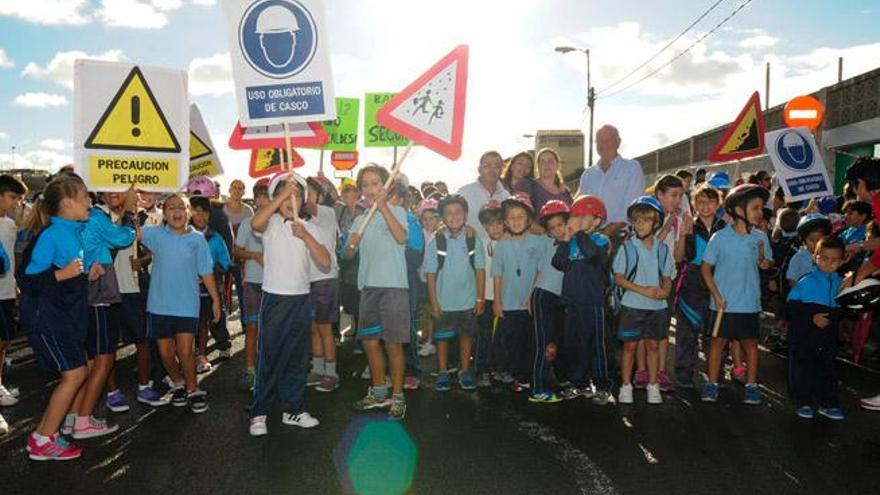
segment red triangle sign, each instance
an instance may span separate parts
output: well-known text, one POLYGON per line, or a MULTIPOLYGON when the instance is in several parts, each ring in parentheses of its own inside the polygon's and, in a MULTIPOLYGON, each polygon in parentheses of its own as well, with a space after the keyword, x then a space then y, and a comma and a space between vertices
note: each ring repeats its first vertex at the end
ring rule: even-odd
POLYGON ((468 64, 468 45, 460 45, 433 66, 415 81, 401 91, 376 113, 376 119, 379 124, 394 131, 418 144, 423 145, 452 160, 460 158, 463 138, 468 64))
MULTIPOLYGON (((286 148, 282 124, 264 126, 244 127, 238 122, 235 127, 229 139, 229 148, 237 150, 271 148, 286 148)), ((321 147, 328 141, 328 136, 320 122, 309 122, 307 123, 294 123, 288 124, 291 138, 291 146, 298 147, 321 147)))
MULTIPOLYGON (((268 148, 264 149, 254 149, 252 151, 249 169, 249 175, 253 178, 257 178, 281 172, 286 169, 285 164, 281 163, 284 155, 284 150, 280 148, 268 148)), ((298 168, 305 164, 304 158, 293 149, 293 161, 292 168, 298 168)))
POLYGON ((718 143, 709 153, 708 158, 710 162, 725 162, 764 154, 764 140, 765 126, 762 114, 759 95, 757 91, 752 95, 735 120, 718 143))

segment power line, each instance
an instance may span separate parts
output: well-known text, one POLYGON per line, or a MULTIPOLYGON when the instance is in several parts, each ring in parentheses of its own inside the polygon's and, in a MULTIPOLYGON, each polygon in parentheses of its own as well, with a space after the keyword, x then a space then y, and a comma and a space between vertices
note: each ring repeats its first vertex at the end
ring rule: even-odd
POLYGON ((671 59, 659 67, 651 71, 644 76, 630 84, 604 97, 605 99, 613 97, 627 90, 658 73, 663 69, 670 65, 687 53, 695 46, 700 43, 706 38, 731 19, 750 3, 753 0, 745 0, 725 18, 711 29, 705 33, 696 40, 681 52, 671 59))
POLYGON ((661 48, 649 58, 644 61, 639 65, 623 76, 605 88, 597 92, 597 95, 605 92, 617 86, 651 62, 670 47, 688 32, 697 24, 715 9, 719 5, 725 0, 718 0, 712 5, 674 38, 661 48))

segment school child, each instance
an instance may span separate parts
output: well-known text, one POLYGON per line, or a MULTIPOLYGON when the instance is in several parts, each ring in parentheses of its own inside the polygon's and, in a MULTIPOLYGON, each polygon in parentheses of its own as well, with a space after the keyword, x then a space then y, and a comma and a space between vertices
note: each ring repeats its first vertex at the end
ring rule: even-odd
POLYGON ((771 239, 771 246, 773 251, 776 274, 768 283, 771 292, 776 292, 773 305, 775 319, 775 323, 764 343, 775 352, 781 352, 785 350, 785 334, 787 327, 787 320, 785 316, 785 305, 788 294, 791 287, 785 277, 791 260, 797 252, 798 246, 797 226, 800 220, 800 213, 795 208, 780 208, 777 213, 777 218, 771 239))
POLYGON ((842 277, 836 272, 843 262, 845 247, 839 238, 831 237, 819 240, 814 255, 816 269, 801 278, 791 290, 786 308, 790 323, 788 336, 789 348, 789 379, 797 416, 806 419, 813 419, 813 406, 817 405, 819 414, 833 420, 844 420, 844 414, 840 408, 835 367, 838 348, 838 337, 835 324, 839 321, 839 307, 835 300, 842 283, 842 277))
MULTIPOLYGON (((420 295, 418 307, 420 318, 420 333, 421 343, 417 354, 422 357, 427 357, 436 353, 436 346, 432 343, 433 323, 432 309, 427 296, 427 282, 424 270, 424 259, 419 269, 419 278, 418 283, 420 295)), ((418 211, 419 220, 425 245, 429 243, 439 226, 440 220, 438 212, 438 201, 434 199, 425 199, 420 203, 418 211)), ((492 285, 487 283, 487 287, 492 285)))
POLYGON ((700 266, 707 245, 712 236, 726 225, 723 219, 717 217, 716 213, 721 203, 721 197, 718 191, 704 183, 694 193, 694 210, 697 216, 691 233, 684 235, 685 243, 684 262, 680 268, 676 298, 673 310, 676 316, 674 378, 676 387, 687 389, 695 389, 693 378, 699 361, 700 337, 709 319, 709 301, 710 295, 700 272, 700 266))
MULTIPOLYGON (((14 220, 8 216, 20 207, 22 199, 27 192, 27 187, 19 180, 4 173, 0 178, 0 249, 2 249, 2 259, 0 269, 0 406, 7 407, 18 403, 17 395, 5 387, 3 381, 3 373, 8 345, 16 337, 17 331, 15 319, 16 302, 15 259, 14 253, 17 234, 17 228, 14 220)), ((3 426, 5 422, 0 414, 0 434, 5 434, 3 426)))
POLYGON ((199 389, 196 377, 196 366, 193 352, 195 336, 199 328, 200 302, 199 280, 203 283, 211 299, 212 322, 218 322, 221 315, 221 307, 210 249, 204 236, 189 225, 190 210, 187 201, 180 195, 174 194, 165 199, 163 209, 163 225, 145 227, 140 234, 142 243, 153 253, 152 272, 147 304, 148 322, 148 337, 156 341, 160 355, 171 382, 172 405, 176 407, 188 406, 193 413, 204 413, 208 408, 207 393, 199 389))
POLYGON ((632 367, 637 346, 640 341, 645 345, 648 376, 647 391, 647 403, 652 404, 662 404, 661 388, 658 382, 662 365, 659 350, 662 341, 667 339, 669 317, 667 299, 671 291, 674 268, 668 245, 654 236, 664 223, 665 209, 656 198, 642 196, 634 200, 628 208, 627 215, 636 236, 626 241, 618 251, 613 264, 616 285, 623 291, 618 328, 618 337, 623 343, 623 353, 621 361, 621 385, 617 402, 623 404, 633 403, 632 367))
MULTIPOLYGON (((249 220, 240 223, 238 234, 235 240, 235 254, 240 260, 244 260, 242 316, 241 320, 245 328, 245 369, 243 370, 239 388, 245 391, 253 391, 257 358, 257 339, 259 328, 259 313, 262 297, 263 266, 264 262, 262 236, 255 235, 249 220)), ((268 182, 256 184, 253 188, 254 202, 258 212, 269 205, 268 182)))
POLYGON ((402 346, 410 341, 410 321, 407 270, 405 251, 408 238, 406 213, 402 207, 389 205, 387 192, 384 185, 390 175, 386 169, 374 164, 359 169, 357 180, 358 187, 365 200, 376 207, 375 214, 361 235, 358 230, 366 223, 367 213, 354 220, 344 254, 349 259, 357 253, 359 257, 358 288, 361 292, 357 335, 364 348, 368 362, 372 384, 366 396, 354 404, 354 410, 361 411, 380 408, 389 408, 389 415, 395 419, 403 419, 407 410, 403 392, 405 365, 402 346), (385 380, 387 363, 379 340, 384 341, 384 349, 387 353, 392 387, 390 396, 385 380))
POLYGON ((799 279, 814 269, 814 254, 816 246, 820 240, 830 235, 831 227, 831 222, 826 216, 820 213, 808 213, 799 220, 797 231, 801 246, 789 262, 786 277, 789 287, 793 287, 799 279))
POLYGON ((50 397, 44 413, 35 429, 27 438, 27 450, 32 460, 68 460, 78 458, 83 450, 69 442, 59 434, 61 423, 87 378, 86 355, 84 344, 88 327, 88 280, 83 271, 84 244, 82 235, 92 202, 81 178, 71 174, 58 175, 43 191, 42 206, 51 222, 28 245, 24 252, 17 276, 21 294, 21 322, 40 367, 47 371, 60 373, 61 378, 50 397))
POLYGON ((305 209, 310 217, 307 222, 316 228, 318 242, 327 249, 330 259, 330 267, 322 268, 312 261, 310 265, 310 295, 313 312, 313 322, 311 332, 312 367, 307 379, 307 386, 315 386, 318 392, 331 392, 339 388, 339 375, 337 370, 336 347, 332 326, 339 323, 339 307, 337 291, 338 281, 338 267, 336 259, 336 246, 338 235, 338 226, 335 211, 327 205, 328 200, 325 196, 325 189, 333 187, 325 177, 311 177, 307 179, 308 191, 305 209))
MULTIPOLYGON (((340 251, 338 258, 340 287, 338 292, 343 311, 352 317, 352 322, 349 332, 353 333, 358 328, 357 321, 359 310, 360 295, 357 287, 359 266, 357 254, 350 258, 345 258, 340 251)), ((365 209, 360 202, 361 195, 355 182, 350 179, 344 179, 340 187, 341 202, 337 205, 336 210, 339 227, 339 248, 344 250, 345 246, 342 241, 348 237, 354 219, 363 213, 365 209)), ((359 352, 360 348, 356 347, 354 352, 359 352)))
POLYGON ((871 204, 864 201, 849 201, 844 204, 843 209, 845 216, 845 229, 841 232, 840 237, 846 247, 846 261, 840 271, 842 273, 857 270, 866 257, 866 252, 864 249, 864 245, 867 235, 867 223, 872 219, 871 204))
POLYGON ((428 245, 425 260, 425 271, 427 275, 427 287, 433 315, 437 320, 437 327, 432 336, 437 343, 438 373, 434 389, 438 391, 447 391, 451 389, 448 368, 449 342, 458 337, 460 362, 459 385, 464 391, 476 389, 476 378, 471 366, 471 355, 477 330, 477 319, 485 310, 484 304, 485 264, 482 242, 472 227, 465 225, 468 213, 468 203, 462 196, 454 194, 444 197, 439 203, 439 212, 445 226, 438 231, 428 245))
POLYGON ((499 326, 497 330, 501 335, 508 358, 510 371, 514 379, 513 390, 517 392, 525 391, 531 388, 532 362, 535 344, 532 338, 531 294, 537 277, 542 248, 541 238, 529 232, 534 215, 530 200, 524 196, 515 196, 502 201, 505 218, 505 227, 509 235, 496 245, 491 270, 494 286, 495 299, 493 303, 494 316, 499 319, 499 326))
POLYGON ((611 244, 609 239, 598 231, 607 218, 607 211, 603 202, 596 196, 584 195, 577 198, 571 206, 568 224, 568 241, 560 242, 553 259, 553 266, 563 272, 562 301, 566 308, 565 336, 563 340, 563 352, 567 377, 571 385, 562 392, 565 399, 592 398, 594 404, 604 405, 608 402, 613 384, 608 374, 605 346, 605 311, 607 290, 609 284, 608 261, 611 244))
POLYGON ((711 238, 704 253, 701 271, 705 282, 712 296, 710 303, 711 314, 708 327, 710 333, 720 311, 721 322, 717 336, 711 339, 708 363, 708 380, 703 389, 701 399, 708 402, 716 402, 719 394, 718 380, 720 373, 722 351, 729 341, 738 340, 744 351, 747 368, 747 379, 744 402, 751 405, 761 404, 761 392, 757 385, 758 353, 757 341, 760 331, 761 291, 759 269, 770 269, 774 264, 769 240, 764 233, 752 228, 762 221, 764 203, 769 200, 769 191, 759 185, 745 184, 732 188, 724 201, 724 209, 731 219, 731 223, 711 238))
POLYGON ((538 403, 555 403, 562 400, 553 389, 557 381, 552 375, 552 368, 559 355, 559 351, 565 319, 565 310, 560 298, 563 284, 563 273, 552 266, 552 259, 556 252, 557 242, 564 241, 567 235, 567 224, 570 213, 569 205, 559 200, 552 200, 545 203, 540 212, 538 221, 547 234, 541 238, 542 246, 538 279, 532 295, 533 329, 536 344, 533 360, 532 379, 533 389, 528 401, 538 403))
MULTIPOLYGON (((495 295, 494 286, 494 280, 488 279, 484 285, 485 311, 478 318, 478 331, 474 356, 474 366, 478 377, 477 386, 483 388, 492 387, 491 379, 492 375, 503 384, 509 384, 513 382, 513 377, 508 371, 508 361, 501 334, 497 330, 499 320, 489 308, 494 308, 495 295)), ((479 213, 478 218, 488 236, 483 243, 485 267, 485 271, 491 274, 492 260, 498 244, 505 237, 504 212, 500 202, 493 200, 484 204, 479 213)))
POLYGON ((305 179, 294 173, 282 173, 274 178, 268 188, 271 200, 267 206, 256 213, 252 220, 253 231, 262 233, 264 254, 263 291, 259 320, 258 357, 253 401, 251 406, 249 431, 252 436, 267 435, 267 416, 275 396, 279 396, 282 406, 282 423, 303 428, 311 428, 319 425, 319 421, 308 413, 303 406, 309 358, 309 346, 312 322, 312 307, 310 295, 310 263, 314 262, 320 270, 329 270, 331 263, 329 251, 318 242, 318 228, 306 221, 309 216, 306 210, 308 187, 305 179))
MULTIPOLYGON (((230 256, 222 236, 211 227, 212 207, 208 198, 200 196, 195 196, 190 199, 192 213, 190 222, 196 231, 202 234, 207 242, 212 261, 214 277, 216 281, 224 281, 224 275, 229 271, 231 264, 230 256)), ((213 367, 207 356, 207 343, 209 330, 214 337, 216 343, 229 342, 228 333, 224 335, 226 328, 222 325, 214 325, 212 321, 211 298, 204 285, 200 285, 199 302, 200 300, 199 323, 196 346, 196 370, 199 374, 209 372, 213 367)), ((224 306, 221 301, 221 311, 224 306)))
MULTIPOLYGON (((96 405, 102 394, 115 362, 115 355, 120 335, 120 328, 115 316, 118 312, 117 305, 122 302, 113 264, 113 255, 110 251, 130 246, 135 238, 132 213, 136 206, 136 192, 130 188, 126 193, 103 193, 104 203, 90 209, 89 219, 83 231, 84 255, 84 268, 89 274, 89 326, 86 338, 89 376, 65 421, 65 431, 72 430, 73 439, 82 439, 105 435, 117 431, 118 425, 109 424, 92 416, 96 405), (120 208, 129 214, 122 217, 122 225, 118 225, 111 219, 110 208, 120 208)), ((114 412, 126 412, 129 408, 120 392, 108 396, 107 407, 114 412)))

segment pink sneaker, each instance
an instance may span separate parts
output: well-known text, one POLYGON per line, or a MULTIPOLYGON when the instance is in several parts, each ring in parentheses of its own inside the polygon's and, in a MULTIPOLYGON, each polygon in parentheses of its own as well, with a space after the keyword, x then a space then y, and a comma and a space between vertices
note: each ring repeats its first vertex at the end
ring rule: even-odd
POLYGON ((420 384, 420 379, 414 376, 406 376, 404 384, 404 389, 409 390, 417 390, 420 384))
POLYGON ((119 426, 116 424, 110 425, 104 420, 92 417, 90 417, 88 424, 81 428, 74 425, 73 436, 74 439, 84 439, 102 436, 110 434, 118 430, 119 426))
POLYGON ((647 370, 640 370, 636 371, 634 383, 633 384, 635 389, 646 389, 648 382, 648 374, 647 370))
POLYGON ((747 367, 743 366, 735 366, 732 371, 733 378, 743 384, 747 383, 747 367))
POLYGON ((665 370, 660 370, 658 373, 657 379, 660 391, 665 392, 670 392, 674 391, 675 387, 674 383, 671 380, 665 370))
POLYGON ((69 443, 61 436, 56 433, 49 441, 42 445, 37 445, 35 434, 33 433, 27 438, 27 449, 32 460, 43 461, 49 460, 62 461, 75 459, 81 457, 82 449, 74 445, 69 443))

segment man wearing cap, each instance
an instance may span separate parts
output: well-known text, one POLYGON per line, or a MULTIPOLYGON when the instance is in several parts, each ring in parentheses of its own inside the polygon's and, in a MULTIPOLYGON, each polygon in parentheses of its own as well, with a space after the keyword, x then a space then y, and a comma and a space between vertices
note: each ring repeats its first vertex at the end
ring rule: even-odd
POLYGON ((475 230, 484 242, 489 238, 479 219, 479 213, 483 205, 493 200, 499 202, 511 196, 500 180, 501 171, 503 167, 503 159, 498 151, 487 151, 480 157, 477 181, 460 188, 457 193, 465 198, 468 203, 468 213, 467 224, 475 230))
POLYGON ((578 195, 590 194, 599 198, 606 206, 608 215, 605 233, 611 238, 626 225, 628 205, 636 198, 644 194, 645 180, 641 165, 637 161, 623 158, 617 153, 621 142, 618 130, 610 125, 606 125, 597 130, 595 138, 600 161, 584 171, 580 179, 580 189, 578 195))

